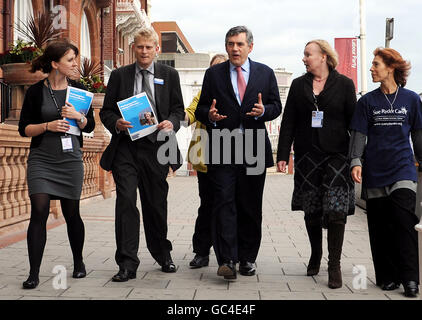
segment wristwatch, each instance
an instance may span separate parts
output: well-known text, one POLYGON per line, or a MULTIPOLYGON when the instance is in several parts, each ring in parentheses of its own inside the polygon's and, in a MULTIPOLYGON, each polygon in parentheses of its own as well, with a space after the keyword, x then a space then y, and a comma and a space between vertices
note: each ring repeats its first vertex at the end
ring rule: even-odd
POLYGON ((82 113, 80 120, 78 121, 81 125, 82 124, 84 123, 86 118, 85 117, 82 113))

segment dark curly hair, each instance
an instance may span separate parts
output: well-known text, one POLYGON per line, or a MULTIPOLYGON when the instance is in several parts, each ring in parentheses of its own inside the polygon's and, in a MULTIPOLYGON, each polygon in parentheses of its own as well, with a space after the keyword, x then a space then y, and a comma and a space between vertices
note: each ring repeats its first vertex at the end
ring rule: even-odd
POLYGON ((32 65, 31 72, 36 72, 37 70, 41 70, 45 73, 50 73, 52 69, 51 63, 52 61, 59 62, 62 57, 70 50, 73 50, 76 56, 77 56, 79 52, 77 47, 75 46, 66 39, 60 39, 49 42, 43 54, 32 61, 32 65))
POLYGON ((389 48, 385 48, 379 47, 373 51, 374 56, 379 56, 383 61, 385 65, 394 69, 394 79, 397 84, 403 87, 406 85, 408 77, 410 73, 411 66, 410 62, 403 59, 399 52, 393 49, 389 48))

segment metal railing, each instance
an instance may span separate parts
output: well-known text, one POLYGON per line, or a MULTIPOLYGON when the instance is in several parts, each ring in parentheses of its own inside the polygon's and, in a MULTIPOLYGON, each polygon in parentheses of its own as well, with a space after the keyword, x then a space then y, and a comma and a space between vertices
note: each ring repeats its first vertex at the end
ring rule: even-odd
POLYGON ((9 115, 9 112, 11 108, 12 100, 12 93, 11 86, 3 82, 3 81, 0 77, 0 82, 1 94, 0 98, 1 100, 1 106, 0 123, 3 123, 9 115))

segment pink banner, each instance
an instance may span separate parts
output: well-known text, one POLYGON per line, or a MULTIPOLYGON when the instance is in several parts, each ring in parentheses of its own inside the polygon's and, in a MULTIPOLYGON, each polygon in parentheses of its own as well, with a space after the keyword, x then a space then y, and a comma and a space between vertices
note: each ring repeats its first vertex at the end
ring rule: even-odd
POLYGON ((339 64, 336 69, 340 73, 352 79, 355 85, 356 91, 358 93, 357 78, 357 63, 358 59, 357 52, 357 38, 335 38, 335 50, 337 51, 339 58, 339 64))

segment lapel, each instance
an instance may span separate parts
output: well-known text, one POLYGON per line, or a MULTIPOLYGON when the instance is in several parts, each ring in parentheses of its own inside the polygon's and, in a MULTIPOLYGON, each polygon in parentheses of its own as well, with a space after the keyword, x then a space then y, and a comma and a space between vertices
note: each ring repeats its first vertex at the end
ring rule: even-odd
MULTIPOLYGON (((318 99, 319 108, 320 107, 324 108, 325 104, 324 102, 331 91, 330 89, 335 85, 338 73, 336 70, 331 70, 328 77, 323 89, 320 93, 318 99)), ((309 72, 304 75, 304 86, 303 90, 305 98, 311 103, 307 105, 311 110, 315 110, 314 104, 313 89, 313 75, 309 72)))
MULTIPOLYGON (((164 87, 168 84, 164 83, 163 85, 156 84, 154 81, 154 87, 155 103, 155 107, 159 117, 161 119, 160 104, 163 91, 164 87)), ((158 78, 164 80, 164 74, 163 69, 159 63, 154 62, 154 79, 158 78)))
MULTIPOLYGON (((244 103, 246 100, 247 102, 248 95, 250 95, 253 90, 251 90, 256 80, 255 78, 256 74, 256 65, 252 60, 248 58, 249 60, 250 67, 249 74, 248 82, 246 87, 244 96, 242 102, 242 107, 244 103)), ((258 98, 259 97, 255 97, 256 102, 258 98)), ((252 99, 253 101, 253 96, 252 99)))
POLYGON ((126 96, 129 97, 133 96, 134 90, 135 77, 136 69, 136 62, 129 66, 128 70, 127 81, 126 92, 126 96))
POLYGON ((225 63, 226 65, 224 69, 225 71, 225 75, 224 79, 226 83, 225 83, 223 87, 229 88, 230 93, 232 97, 239 106, 231 80, 231 76, 230 63, 228 59, 225 63))
POLYGON ((322 92, 320 93, 320 97, 322 101, 326 99, 331 92, 331 90, 330 90, 335 84, 339 73, 335 70, 331 70, 327 79, 326 83, 322 92))
POLYGON ((304 95, 305 97, 310 103, 308 106, 311 110, 315 110, 314 104, 313 91, 313 83, 312 85, 313 79, 313 75, 309 72, 304 75, 303 88, 304 95))

